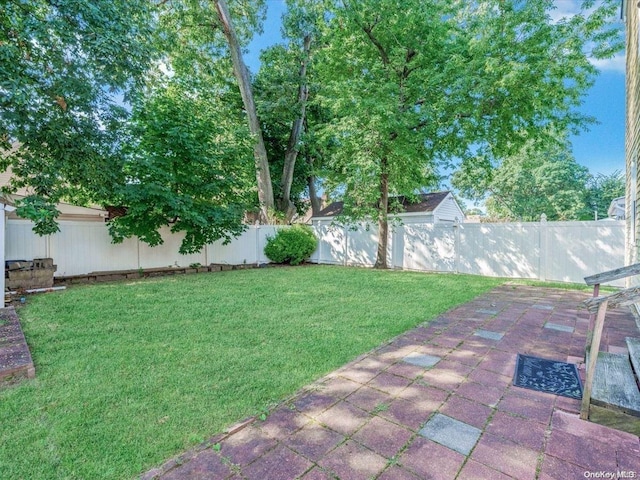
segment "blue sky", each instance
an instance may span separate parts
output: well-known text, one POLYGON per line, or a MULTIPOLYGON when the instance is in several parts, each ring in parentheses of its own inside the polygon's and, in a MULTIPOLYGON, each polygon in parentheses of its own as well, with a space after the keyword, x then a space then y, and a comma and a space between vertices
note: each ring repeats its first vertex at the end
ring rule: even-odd
MULTIPOLYGON (((609 174, 617 170, 624 172, 625 165, 624 140, 625 116, 625 91, 624 58, 622 53, 611 60, 595 62, 601 73, 585 98, 581 111, 596 118, 598 122, 580 135, 571 138, 574 157, 581 164, 589 168, 592 174, 602 173, 609 174)), ((251 71, 256 72, 259 67, 259 51, 281 41, 280 27, 282 15, 285 11, 285 0, 267 0, 268 9, 263 34, 256 37, 249 46, 249 52, 244 57, 251 71)), ((577 0, 556 0, 556 12, 558 16, 569 15, 577 10, 577 0)))

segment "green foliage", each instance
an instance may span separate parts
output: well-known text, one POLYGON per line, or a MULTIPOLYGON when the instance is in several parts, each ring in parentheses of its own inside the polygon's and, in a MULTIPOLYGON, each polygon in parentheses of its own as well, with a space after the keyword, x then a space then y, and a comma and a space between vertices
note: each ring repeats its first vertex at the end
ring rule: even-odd
POLYGON ((544 212, 548 220, 579 220, 585 211, 587 194, 586 184, 590 177, 587 168, 580 165, 572 158, 569 142, 562 136, 553 144, 531 140, 516 154, 506 158, 496 167, 477 172, 462 169, 453 175, 453 184, 467 197, 479 200, 488 195, 486 204, 489 217, 499 220, 538 221, 544 212))
MULTIPOLYGON (((442 167, 461 170, 465 176, 491 177, 504 160, 517 154, 531 137, 550 144, 549 131, 577 131, 592 120, 575 111, 597 72, 586 53, 598 59, 613 55, 620 47, 620 32, 607 23, 617 12, 619 1, 585 2, 582 14, 557 21, 551 19, 552 1, 488 0, 480 3, 463 0, 404 0, 328 1, 288 0, 289 13, 283 21, 287 43, 264 53, 264 65, 254 83, 265 138, 273 166, 282 168, 284 152, 300 151, 290 195, 299 201, 314 185, 315 176, 326 173, 325 192, 344 198, 346 215, 354 220, 369 216, 385 221, 387 212, 379 207, 386 194, 410 196, 418 191, 438 187, 442 167), (288 136, 295 118, 305 118, 302 137, 288 136)), ((228 239, 241 232, 241 212, 258 205, 253 176, 268 169, 257 169, 250 153, 254 142, 243 123, 245 114, 233 75, 228 45, 216 11, 216 2, 121 0, 95 2, 28 0, 7 3, 0 13, 0 146, 7 151, 0 161, 0 168, 12 167, 15 178, 8 190, 31 185, 35 196, 21 205, 19 211, 36 222, 39 234, 56 231, 55 203, 63 199, 76 203, 91 202, 127 206, 127 214, 110 224, 116 242, 134 234, 153 246, 163 242, 159 230, 164 226, 186 234, 180 252, 191 252, 216 239, 228 239)), ((228 3, 242 47, 261 26, 265 0, 228 3)), ((580 172, 563 162, 542 166, 539 177, 580 177, 580 172)), ((563 206, 576 198, 573 192, 553 205, 558 219, 568 216, 563 206)), ((286 191, 285 167, 281 181, 274 177, 275 190, 286 191)), ((296 201, 299 212, 305 203, 296 201)))
POLYGON ((598 57, 608 57, 621 48, 621 31, 606 23, 618 13, 619 1, 606 1, 593 8, 592 2, 585 2, 583 12, 568 19, 551 21, 553 3, 547 0, 492 0, 481 2, 438 0, 427 2, 416 0, 379 0, 368 2, 336 2, 328 21, 326 47, 319 52, 315 61, 324 85, 317 99, 331 114, 332 120, 325 126, 323 139, 330 156, 331 177, 328 188, 345 200, 345 213, 353 219, 369 216, 386 223, 386 212, 380 206, 385 195, 410 195, 418 190, 439 184, 438 173, 442 167, 461 169, 470 176, 485 175, 506 158, 517 153, 530 137, 553 143, 550 126, 559 131, 577 131, 592 121, 576 110, 597 72, 586 52, 598 57))
MULTIPOLYGON (((274 192, 274 197, 279 198, 282 194, 281 177, 284 166, 287 147, 293 121, 299 114, 299 107, 297 103, 297 97, 299 85, 298 70, 301 59, 296 44, 287 46, 279 45, 271 47, 261 55, 261 68, 255 78, 254 87, 258 111, 262 124, 263 135, 268 154, 274 192)), ((295 164, 294 175, 291 187, 291 199, 296 206, 298 213, 302 213, 309 207, 303 200, 305 190, 307 186, 307 178, 311 173, 311 169, 306 157, 307 145, 306 136, 297 146, 301 151, 295 164)))
POLYGON ((245 210, 252 205, 253 199, 251 187, 253 175, 251 149, 247 132, 228 99, 202 91, 176 75, 164 84, 154 85, 134 110, 130 154, 124 167, 128 182, 119 189, 119 201, 128 208, 126 214, 109 222, 110 231, 116 242, 133 235, 153 246, 163 243, 159 228, 169 225, 172 232, 184 232, 185 236, 180 248, 180 253, 198 252, 205 245, 222 238, 227 241, 241 233, 245 228, 242 221, 245 210))
POLYGON ((312 229, 306 225, 297 224, 289 228, 283 228, 279 229, 275 236, 268 238, 264 251, 265 255, 272 261, 276 263, 288 263, 292 265, 298 265, 310 257, 317 247, 318 241, 312 229))
MULTIPOLYGON (((158 6, 158 34, 154 41, 165 56, 147 72, 145 86, 133 102, 132 117, 126 142, 124 172, 126 180, 114 193, 117 204, 126 207, 126 214, 111 221, 108 227, 116 243, 133 235, 152 246, 162 243, 161 229, 184 233, 180 253, 198 252, 205 245, 221 239, 225 242, 244 231, 243 214, 255 205, 255 174, 252 155, 252 140, 243 118, 240 96, 236 89, 229 88, 232 78, 230 60, 219 52, 224 46, 224 36, 211 24, 203 23, 199 18, 217 18, 213 2, 198 4, 173 0, 158 6)), ((251 14, 240 23, 239 27, 246 38, 257 18, 252 6, 251 14)))
POLYGON ((323 111, 314 98, 323 87, 315 70, 314 53, 323 46, 323 34, 322 30, 324 7, 323 3, 304 0, 287 0, 287 11, 283 18, 283 32, 284 43, 270 47, 261 53, 261 65, 253 83, 258 111, 262 124, 262 129, 271 168, 274 196, 278 198, 284 195, 281 174, 286 166, 285 155, 294 148, 298 151, 290 189, 290 198, 300 215, 309 208, 309 197, 314 193, 308 191, 310 181, 315 181, 323 166, 323 147, 318 141, 316 131, 323 122, 323 111), (302 131, 296 142, 292 143, 291 133, 295 120, 301 117, 301 106, 305 111, 302 131), (300 101, 300 93, 308 99, 300 101))
POLYGON ((35 233, 42 235, 47 235, 54 234, 60 230, 56 221, 59 213, 55 206, 51 205, 49 201, 37 195, 31 195, 17 202, 18 204, 16 212, 20 217, 31 220, 35 223, 34 228, 35 233))
POLYGON ((615 171, 608 175, 600 174, 591 177, 587 184, 587 202, 588 211, 584 214, 583 219, 593 219, 596 210, 599 218, 607 217, 607 213, 612 200, 625 195, 625 179, 624 174, 620 171, 615 171))
POLYGON ((146 0, 108 0, 97 2, 75 1, 52 2, 43 0, 4 1, 0 14, 0 146, 5 152, 0 159, 0 171, 12 166, 14 178, 8 190, 30 186, 36 197, 21 210, 36 222, 37 233, 50 233, 55 230, 54 205, 61 200, 83 204, 87 202, 106 202, 115 186, 122 181, 121 137, 128 112, 117 101, 133 93, 154 54, 149 42, 154 28, 151 3, 146 0))

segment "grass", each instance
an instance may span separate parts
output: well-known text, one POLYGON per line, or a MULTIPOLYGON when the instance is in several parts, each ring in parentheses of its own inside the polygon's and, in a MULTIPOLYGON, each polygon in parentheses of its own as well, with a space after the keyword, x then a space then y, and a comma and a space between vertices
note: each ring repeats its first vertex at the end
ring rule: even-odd
POLYGON ((59 478, 112 479, 131 478, 219 432, 236 421, 261 412, 321 376, 395 336, 491 289, 504 280, 470 276, 383 271, 324 266, 236 271, 75 287, 63 292, 31 297, 19 313, 36 366, 37 378, 0 392, 0 478, 51 479, 59 478))

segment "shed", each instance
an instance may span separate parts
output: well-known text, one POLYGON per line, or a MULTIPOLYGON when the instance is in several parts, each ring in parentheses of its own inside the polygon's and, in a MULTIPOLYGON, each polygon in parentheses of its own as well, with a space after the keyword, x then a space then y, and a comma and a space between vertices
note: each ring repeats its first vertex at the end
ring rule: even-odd
MULTIPOLYGON (((464 222, 465 217, 463 212, 451 192, 447 191, 443 192, 438 192, 422 194, 418 196, 417 201, 412 202, 404 196, 392 197, 402 205, 403 211, 400 213, 391 215, 402 220, 403 224, 447 223, 464 222)), ((323 221, 332 220, 343 212, 344 202, 333 202, 325 208, 316 216, 311 219, 313 224, 323 221)))

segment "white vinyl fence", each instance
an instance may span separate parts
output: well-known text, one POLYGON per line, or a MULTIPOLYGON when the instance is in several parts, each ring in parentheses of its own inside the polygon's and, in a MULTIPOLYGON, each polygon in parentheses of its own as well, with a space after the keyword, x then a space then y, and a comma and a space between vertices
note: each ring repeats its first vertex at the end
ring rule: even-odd
MULTIPOLYGON (((624 266, 624 221, 602 221, 598 222, 546 222, 485 224, 481 223, 443 224, 409 224, 394 227, 390 235, 388 249, 388 263, 394 268, 409 270, 464 273, 498 277, 537 279, 552 281, 582 283, 585 276, 624 266)), ((371 266, 375 263, 377 244, 377 227, 368 228, 361 227, 356 230, 333 225, 327 222, 315 225, 320 245, 311 260, 318 263, 371 266)), ((623 287, 623 280, 616 284, 623 287)))
MULTIPOLYGON (((388 250, 389 265, 397 269, 465 273, 492 276, 582 283, 585 276, 624 266, 624 221, 603 222, 548 222, 450 225, 414 224, 394 227, 390 234, 388 250)), ((253 226, 228 245, 218 242, 206 246, 199 254, 179 255, 178 250, 182 236, 164 232, 165 244, 153 248, 133 238, 117 245, 112 244, 105 224, 96 222, 60 221, 60 233, 45 237, 34 235, 30 221, 8 220, 6 228, 6 260, 14 260, 52 257, 57 267, 56 276, 82 275, 92 272, 189 265, 194 263, 251 264, 268 262, 263 250, 268 236, 274 235, 278 226, 253 226)), ((314 263, 362 266, 371 266, 375 263, 377 244, 377 229, 361 227, 354 229, 319 222, 314 228, 319 239, 319 246, 310 259, 314 263)))
POLYGON ((125 240, 122 244, 112 244, 106 224, 97 222, 67 221, 59 221, 60 233, 43 237, 37 236, 32 230, 33 223, 20 220, 8 220, 6 229, 5 256, 6 260, 27 260, 51 257, 57 266, 56 276, 80 275, 95 272, 179 266, 183 267, 196 263, 207 265, 212 263, 231 264, 250 264, 269 262, 263 253, 267 236, 274 236, 277 227, 267 226, 251 227, 229 245, 223 245, 221 241, 208 245, 198 254, 180 255, 178 251, 183 235, 171 234, 167 228, 163 233, 164 245, 152 247, 134 238, 125 240))

